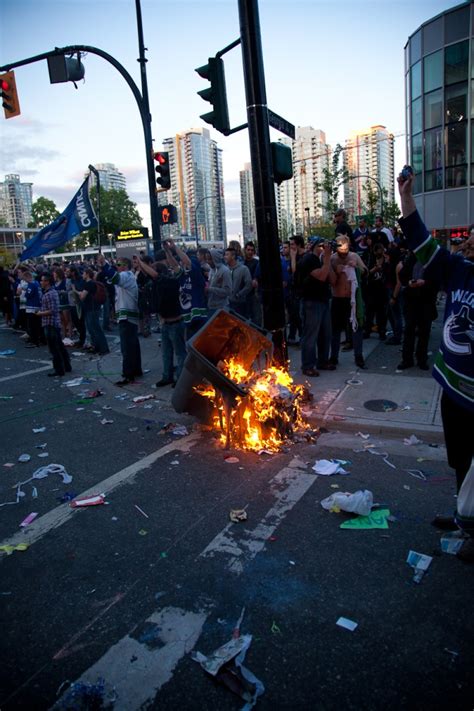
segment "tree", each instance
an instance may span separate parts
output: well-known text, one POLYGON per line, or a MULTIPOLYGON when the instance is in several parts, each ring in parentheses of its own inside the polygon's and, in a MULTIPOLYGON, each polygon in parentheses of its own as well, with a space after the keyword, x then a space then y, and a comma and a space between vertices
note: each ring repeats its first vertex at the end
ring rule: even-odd
MULTIPOLYGON (((107 244, 105 236, 109 234, 116 234, 122 230, 133 229, 142 226, 142 220, 135 203, 131 201, 124 189, 116 190, 105 190, 100 187, 100 231, 102 238, 102 244, 107 244)), ((94 228, 80 234, 77 238, 66 245, 66 251, 70 251, 98 245, 98 230, 94 228)), ((90 191, 91 201, 97 216, 99 217, 97 199, 97 188, 93 187, 90 191)))
POLYGON ((367 180, 364 186, 365 198, 366 198, 365 205, 365 213, 371 216, 373 222, 374 217, 380 202, 380 194, 377 186, 373 181, 367 180))
POLYGON ((59 213, 54 202, 44 197, 39 197, 32 205, 31 216, 31 220, 28 224, 28 228, 41 228, 53 222, 55 218, 59 216, 59 213))
POLYGON ((323 179, 321 183, 321 187, 326 201, 323 205, 323 209, 328 216, 334 214, 339 207, 339 203, 338 198, 340 185, 345 182, 350 178, 349 173, 345 167, 341 164, 341 155, 344 148, 338 143, 334 150, 330 166, 323 168, 323 179))
POLYGON ((393 200, 389 201, 388 197, 388 193, 387 189, 383 186, 382 190, 384 198, 384 208, 383 212, 384 222, 389 225, 395 225, 399 218, 401 213, 399 205, 393 200))
MULTIPOLYGON (((108 234, 116 234, 122 230, 127 230, 136 228, 142 225, 141 217, 136 207, 136 203, 132 202, 124 189, 116 190, 105 190, 101 187, 100 192, 100 229, 102 237, 108 234)), ((91 189, 91 201, 98 216, 97 193, 97 188, 91 189)), ((98 244, 97 233, 97 229, 91 229, 88 233, 91 243, 98 244)))

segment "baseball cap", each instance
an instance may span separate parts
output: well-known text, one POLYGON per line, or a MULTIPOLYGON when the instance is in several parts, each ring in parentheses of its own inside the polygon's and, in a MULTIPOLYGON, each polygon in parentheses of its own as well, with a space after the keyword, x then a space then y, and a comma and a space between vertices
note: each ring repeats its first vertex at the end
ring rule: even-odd
POLYGON ((318 245, 323 243, 326 241, 323 237, 319 236, 313 236, 311 237, 310 237, 309 241, 312 246, 318 245))

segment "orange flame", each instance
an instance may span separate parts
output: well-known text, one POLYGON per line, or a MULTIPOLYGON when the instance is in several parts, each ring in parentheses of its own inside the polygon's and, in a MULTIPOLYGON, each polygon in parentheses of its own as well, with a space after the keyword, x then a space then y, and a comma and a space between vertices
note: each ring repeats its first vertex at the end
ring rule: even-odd
POLYGON ((220 440, 224 444, 228 443, 227 432, 235 446, 248 450, 257 451, 264 449, 275 452, 280 450, 296 431, 309 428, 301 413, 301 403, 305 392, 303 386, 294 384, 291 375, 282 368, 272 366, 259 373, 249 373, 235 357, 218 364, 219 369, 231 380, 246 390, 247 396, 237 398, 234 406, 230 409, 225 407, 222 397, 213 386, 199 386, 195 389, 200 395, 208 398, 214 403, 214 409, 212 414, 213 426, 221 430, 220 440))

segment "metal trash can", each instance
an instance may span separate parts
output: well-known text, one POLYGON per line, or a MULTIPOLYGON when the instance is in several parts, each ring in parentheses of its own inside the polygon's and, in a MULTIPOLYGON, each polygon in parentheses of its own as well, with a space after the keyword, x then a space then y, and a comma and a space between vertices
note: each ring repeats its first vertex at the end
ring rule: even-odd
POLYGON ((247 391, 224 375, 218 367, 218 363, 232 356, 238 357, 239 361, 246 370, 262 370, 271 363, 273 352, 273 344, 267 332, 232 311, 218 310, 188 342, 188 352, 183 369, 174 389, 171 402, 177 413, 186 412, 208 422, 212 406, 210 400, 195 391, 197 385, 208 382, 221 394, 228 407, 232 407, 238 397, 245 397, 247 391))

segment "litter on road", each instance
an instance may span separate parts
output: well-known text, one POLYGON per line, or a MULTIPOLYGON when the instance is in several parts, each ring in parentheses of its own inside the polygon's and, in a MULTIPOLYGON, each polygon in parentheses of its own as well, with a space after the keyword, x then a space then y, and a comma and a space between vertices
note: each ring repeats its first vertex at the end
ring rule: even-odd
POLYGON ((453 555, 456 555, 461 548, 463 544, 465 539, 464 535, 462 531, 451 531, 453 532, 445 533, 440 540, 441 550, 446 553, 453 555))
POLYGON ((420 444, 422 444, 422 441, 418 439, 415 435, 412 435, 408 438, 404 438, 403 443, 404 441, 404 445, 409 446, 420 444))
POLYGON ((358 623, 349 619, 344 617, 340 617, 335 624, 346 629, 352 632, 358 627, 358 623))
POLYGON ((44 425, 43 427, 37 428, 33 428, 33 433, 38 434, 36 433, 41 433, 46 431, 46 427, 44 425))
POLYGON ((247 520, 248 516, 246 510, 244 509, 232 509, 229 513, 229 517, 231 521, 237 523, 237 522, 241 522, 247 520))
POLYGON ((74 500, 70 502, 70 507, 73 508, 101 505, 101 504, 105 504, 105 494, 97 494, 89 496, 83 497, 74 500))
POLYGON ((28 549, 29 545, 25 543, 19 543, 21 544, 13 545, 4 544, 6 545, 0 545, 0 551, 4 551, 7 555, 11 555, 14 551, 25 551, 28 549))
POLYGON ((204 670, 239 696, 246 702, 244 709, 249 710, 255 705, 259 696, 263 694, 265 689, 261 681, 256 678, 243 664, 246 653, 252 641, 252 635, 242 635, 234 637, 207 657, 198 651, 191 654, 192 659, 199 663, 204 670))
POLYGON ((38 514, 37 512, 32 512, 20 523, 20 527, 25 527, 29 525, 31 523, 37 518, 38 514))
POLYGON ((25 463, 29 462, 31 460, 31 456, 30 455, 25 453, 26 454, 21 454, 18 458, 18 462, 25 463))
POLYGON ((371 491, 367 490, 359 490, 353 493, 345 492, 335 492, 320 502, 323 508, 330 511, 340 510, 352 513, 356 513, 362 516, 369 516, 373 505, 373 495, 371 491))
POLYGON ((382 509, 375 509, 366 516, 359 516, 344 522, 340 526, 341 529, 352 530, 388 529, 388 518, 390 515, 390 510, 386 508, 382 509))
POLYGON ((432 557, 425 554, 421 554, 410 549, 406 562, 413 568, 415 572, 413 578, 413 582, 420 583, 423 576, 426 572, 428 568, 432 561, 432 557))
POLYGON ((139 403, 156 398, 154 394, 146 394, 148 395, 143 395, 134 397, 133 400, 134 403, 139 403))
POLYGON ((341 465, 351 463, 346 460, 342 460, 336 459, 328 460, 322 459, 316 461, 312 468, 317 474, 325 476, 329 476, 335 474, 350 474, 341 465))

